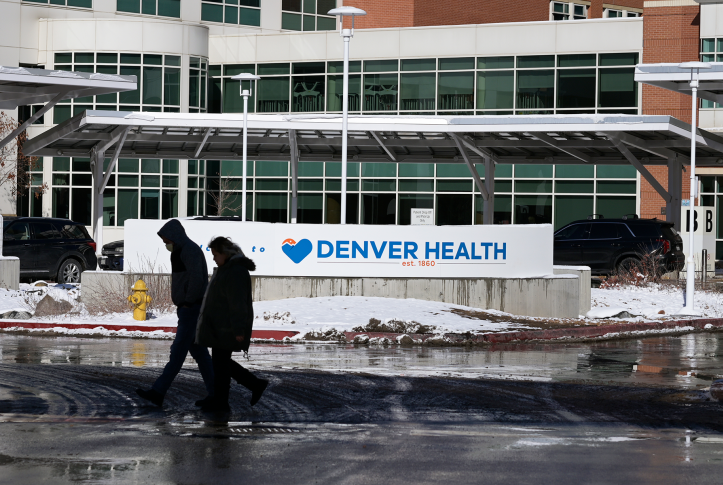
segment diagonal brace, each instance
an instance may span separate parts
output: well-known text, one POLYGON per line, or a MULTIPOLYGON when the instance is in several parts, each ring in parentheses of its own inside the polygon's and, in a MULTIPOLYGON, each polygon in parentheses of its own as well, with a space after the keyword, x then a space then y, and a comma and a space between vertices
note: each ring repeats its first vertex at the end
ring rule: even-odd
POLYGON ((202 151, 208 139, 210 134, 211 134, 212 128, 208 127, 205 131, 203 138, 196 150, 194 154, 194 159, 197 159, 202 151))
POLYGON ((469 137, 463 135, 459 138, 462 143, 466 146, 472 151, 476 153, 483 158, 491 160, 497 162, 497 156, 490 150, 486 148, 476 146, 473 142, 469 137))
POLYGON ((99 189, 99 194, 103 193, 114 170, 126 138, 129 132, 131 127, 129 126, 124 129, 121 135, 116 146, 112 157, 111 162, 103 179, 102 183, 99 189))
POLYGON ((573 148, 560 147, 557 141, 552 137, 544 133, 534 133, 534 136, 545 143, 559 150, 583 161, 583 162, 592 164, 594 163, 592 158, 578 150, 573 148))
POLYGON ((670 203, 673 197, 669 192, 665 190, 657 180, 632 153, 623 142, 616 138, 609 135, 611 141, 625 157, 651 185, 656 190, 666 203, 670 203))
POLYGON ((379 145, 387 154, 390 158, 391 160, 396 162, 397 160, 393 154, 390 150, 384 143, 378 135, 373 131, 369 132, 371 133, 372 137, 376 140, 379 145))
POLYGON ((489 200, 489 193, 486 188, 475 168, 474 164, 472 164, 468 157, 460 139, 456 134, 452 133, 450 135, 454 140, 463 158, 469 169, 477 187, 480 191, 484 200, 486 201, 489 200))
POLYGON ((60 92, 50 101, 46 104, 34 114, 22 123, 19 127, 14 130, 1 141, 0 142, 0 150, 4 147, 12 140, 25 130, 29 126, 46 113, 51 108, 57 104, 70 90, 68 89, 60 92))

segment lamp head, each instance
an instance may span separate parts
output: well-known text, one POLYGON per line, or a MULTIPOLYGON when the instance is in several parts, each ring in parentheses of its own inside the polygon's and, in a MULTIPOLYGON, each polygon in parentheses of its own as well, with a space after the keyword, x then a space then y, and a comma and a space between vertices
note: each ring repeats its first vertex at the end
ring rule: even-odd
MULTIPOLYGON (((240 88, 240 95, 244 97, 244 91, 242 81, 253 81, 261 79, 259 76, 253 74, 245 73, 241 73, 230 78, 233 80, 238 80, 240 88)), ((249 89, 247 94, 250 96, 253 90, 249 89)))
POLYGON ((350 16, 352 19, 352 26, 351 31, 347 33, 351 36, 353 36, 354 24, 354 20, 355 16, 366 16, 367 12, 361 9, 355 7, 349 6, 341 6, 333 9, 327 12, 327 15, 335 16, 339 16, 340 32, 341 35, 345 35, 343 31, 343 18, 346 16, 350 16))

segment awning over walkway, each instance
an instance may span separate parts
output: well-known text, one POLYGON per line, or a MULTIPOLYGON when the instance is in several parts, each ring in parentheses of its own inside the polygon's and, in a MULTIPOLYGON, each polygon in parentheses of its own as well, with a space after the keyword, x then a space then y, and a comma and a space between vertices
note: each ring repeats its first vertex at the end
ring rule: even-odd
MULTIPOLYGON (((691 69, 681 69, 678 63, 660 63, 658 64, 638 64, 635 69, 635 81, 640 82, 687 95, 691 95, 692 89, 690 85, 691 69)), ((709 63, 712 69, 699 69, 698 74, 699 84, 698 97, 714 102, 723 103, 723 63, 709 63)))
POLYGON ((93 73, 86 73, 16 67, 0 66, 0 110, 13 110, 20 106, 46 104, 26 120, 15 130, 0 141, 0 149, 6 145, 18 135, 60 101, 79 97, 99 95, 137 89, 136 77, 93 73))
MULTIPOLYGON (((475 162, 489 157, 497 163, 628 164, 630 159, 617 146, 621 141, 633 156, 646 165, 665 164, 675 157, 686 163, 690 148, 689 125, 669 116, 597 115, 546 115, 542 116, 482 116, 460 117, 430 116, 351 116, 349 120, 349 160, 366 162, 382 162, 387 161, 449 163, 462 162, 465 155, 475 162)), ((93 147, 116 147, 123 158, 209 159, 240 159, 242 148, 242 114, 220 114, 142 113, 87 111, 28 141, 24 147, 25 153, 40 156, 90 156, 93 147), (128 130, 123 146, 117 147, 118 132, 128 130)), ((248 158, 260 160, 289 160, 291 143, 297 144, 299 160, 328 161, 341 159, 341 115, 282 115, 250 114, 249 121, 248 158)), ((698 165, 723 165, 723 137, 700 130, 698 138, 698 165)))

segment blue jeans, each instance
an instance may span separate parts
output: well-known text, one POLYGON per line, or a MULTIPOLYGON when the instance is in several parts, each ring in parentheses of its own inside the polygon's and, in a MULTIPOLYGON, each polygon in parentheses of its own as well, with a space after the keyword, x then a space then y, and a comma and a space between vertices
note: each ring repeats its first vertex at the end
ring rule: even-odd
POLYGON ((178 323, 176 336, 171 347, 170 358, 161 375, 151 388, 164 396, 181 369, 189 351, 197 363, 209 395, 214 395, 214 377, 212 360, 207 348, 195 344, 196 328, 200 310, 200 304, 187 308, 179 307, 177 311, 178 323))

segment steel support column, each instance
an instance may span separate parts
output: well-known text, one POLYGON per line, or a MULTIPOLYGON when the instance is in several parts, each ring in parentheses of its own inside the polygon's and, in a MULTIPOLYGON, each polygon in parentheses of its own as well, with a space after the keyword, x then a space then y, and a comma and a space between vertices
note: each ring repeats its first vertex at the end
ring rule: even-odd
POLYGON ((495 162, 489 158, 485 158, 485 172, 484 183, 489 197, 483 202, 483 224, 494 224, 495 196, 495 162))
POLYGON ((677 231, 681 231, 681 211, 682 189, 682 162, 676 157, 668 158, 668 192, 671 197, 669 201, 666 201, 666 221, 673 222, 677 231))
POLYGON ((291 176, 292 188, 291 211, 291 215, 290 219, 293 224, 297 223, 298 205, 298 162, 299 154, 295 130, 289 130, 289 141, 291 160, 291 176))
MULTIPOLYGON (((94 149, 91 155, 91 166, 93 182, 93 209, 92 213, 93 227, 93 238, 96 244, 96 256, 100 259, 103 243, 103 193, 104 167, 105 151, 98 151, 94 149)), ((97 267, 100 271, 100 266, 97 267)))

